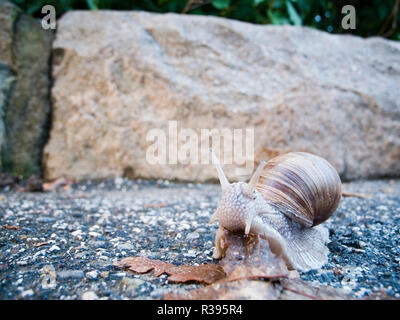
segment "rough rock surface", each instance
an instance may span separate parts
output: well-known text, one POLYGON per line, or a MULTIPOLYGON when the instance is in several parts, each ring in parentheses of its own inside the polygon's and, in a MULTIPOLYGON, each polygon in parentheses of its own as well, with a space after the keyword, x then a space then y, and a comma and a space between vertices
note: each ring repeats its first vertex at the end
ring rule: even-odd
POLYGON ((0 173, 2 170, 2 164, 1 157, 2 147, 4 143, 5 139, 4 115, 7 105, 12 85, 14 83, 15 79, 11 71, 7 66, 0 63, 0 173))
MULTIPOLYGON (((189 284, 173 284, 167 280, 167 275, 156 277, 150 273, 141 275, 125 272, 113 266, 113 262, 132 256, 142 256, 177 264, 198 264, 214 262, 212 256, 217 223, 209 224, 209 220, 216 208, 221 195, 220 186, 207 184, 186 184, 163 181, 132 181, 125 179, 118 178, 100 182, 82 182, 47 193, 8 192, 0 191, 0 299, 127 299, 160 299, 162 294, 172 290, 181 292, 202 286, 197 283, 189 284)), ((320 269, 300 274, 301 278, 315 285, 325 285, 338 288, 355 298, 366 297, 381 290, 391 297, 400 298, 400 180, 355 181, 344 185, 344 191, 369 194, 369 199, 353 197, 342 198, 338 210, 324 224, 330 230, 329 262, 320 269)))
MULTIPOLYGON (((54 107, 50 140, 45 149, 44 160, 45 177, 95 178, 117 176, 176 179, 202 181, 216 177, 213 166, 197 165, 151 165, 146 159, 146 151, 153 142, 145 140, 150 129, 159 128, 168 133, 168 121, 176 119, 179 129, 190 128, 199 133, 201 128, 255 128, 255 162, 291 150, 312 152, 328 159, 345 179, 398 175, 400 168, 400 43, 377 38, 364 39, 352 36, 338 36, 310 29, 287 26, 261 26, 212 17, 149 14, 145 12, 74 12, 64 15, 59 22, 57 36, 53 46, 53 76, 55 81, 52 93, 54 107)), ((236 179, 236 164, 227 167, 228 177, 236 179)))
POLYGON ((50 30, 43 30, 40 22, 24 14, 16 7, 6 1, 0 1, 0 22, 2 26, 0 33, 0 69, 12 75, 15 79, 12 88, 9 84, 11 80, 9 76, 1 76, 0 89, 7 88, 2 94, 6 99, 0 99, 0 108, 4 112, 1 116, 4 122, 4 141, 2 150, 2 164, 5 171, 24 175, 41 174, 41 160, 42 150, 47 138, 50 109, 50 64, 51 44, 54 33, 50 30))
POLYGON ((7 2, 0 2, 0 26, 1 24, 0 33, 0 172, 2 169, 2 164, 1 157, 2 147, 4 143, 5 137, 4 114, 7 108, 8 100, 10 95, 10 91, 15 78, 10 68, 12 64, 12 38, 14 22, 18 14, 18 9, 14 6, 7 2))

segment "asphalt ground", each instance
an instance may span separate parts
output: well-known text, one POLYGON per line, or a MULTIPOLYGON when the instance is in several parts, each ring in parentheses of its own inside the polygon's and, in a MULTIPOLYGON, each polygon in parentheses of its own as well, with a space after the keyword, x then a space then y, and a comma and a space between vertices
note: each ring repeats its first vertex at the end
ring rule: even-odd
MULTIPOLYGON (((211 184, 192 184, 163 181, 133 181, 119 178, 114 180, 80 182, 49 192, 21 192, 5 188, 0 192, 0 299, 161 299, 163 293, 173 290, 182 291, 202 287, 200 283, 180 284, 168 283, 166 274, 156 278, 151 274, 134 274, 123 271, 113 266, 113 262, 129 256, 144 256, 177 264, 197 264, 215 262, 212 258, 213 244, 217 224, 210 225, 208 222, 218 203, 220 195, 220 186, 211 184)), ((400 299, 400 180, 353 181, 344 185, 345 191, 366 194, 369 198, 345 197, 332 217, 324 223, 330 230, 329 262, 320 269, 300 274, 301 278, 317 285, 328 285, 340 289, 356 298, 365 297, 375 292, 383 291, 390 296, 400 299)))

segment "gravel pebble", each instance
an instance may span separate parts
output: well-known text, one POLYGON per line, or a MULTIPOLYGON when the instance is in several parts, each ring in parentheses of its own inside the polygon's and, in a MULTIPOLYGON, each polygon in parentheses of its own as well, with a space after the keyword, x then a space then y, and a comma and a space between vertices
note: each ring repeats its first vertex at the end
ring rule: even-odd
POLYGON ((80 270, 70 270, 68 271, 61 271, 57 273, 57 277, 61 279, 82 279, 84 276, 84 272, 80 270))
POLYGON ((99 276, 99 272, 95 270, 91 271, 90 271, 86 273, 86 277, 91 280, 96 280, 99 276))
POLYGON ((84 300, 97 300, 98 298, 97 294, 95 292, 91 291, 88 291, 83 293, 81 299, 84 300))

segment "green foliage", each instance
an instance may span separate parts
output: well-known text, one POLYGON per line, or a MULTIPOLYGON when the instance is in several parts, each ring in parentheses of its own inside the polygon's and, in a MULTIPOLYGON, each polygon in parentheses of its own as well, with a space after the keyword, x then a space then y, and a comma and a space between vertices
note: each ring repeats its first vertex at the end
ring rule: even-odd
POLYGON ((286 1, 286 6, 287 12, 289 16, 291 22, 295 25, 301 25, 302 23, 302 19, 300 15, 299 15, 291 2, 292 1, 286 1))
POLYGON ((221 10, 224 9, 228 8, 230 4, 230 0, 211 0, 212 5, 217 9, 221 10))
MULTIPOLYGON (((261 24, 282 24, 303 25, 334 33, 351 33, 366 37, 371 36, 382 35, 394 40, 400 40, 400 9, 398 0, 210 0, 204 0, 202 4, 195 3, 187 14, 212 15, 261 24), (341 21, 344 15, 341 11, 342 7, 348 4, 353 5, 356 9, 356 30, 342 30, 341 21), (395 10, 396 4, 399 8, 395 10)), ((142 10, 162 13, 167 12, 182 12, 189 0, 46 0, 11 0, 29 14, 38 17, 42 16, 41 9, 44 4, 54 4, 58 17, 67 11, 75 9, 98 10, 104 9, 123 10, 142 10)))

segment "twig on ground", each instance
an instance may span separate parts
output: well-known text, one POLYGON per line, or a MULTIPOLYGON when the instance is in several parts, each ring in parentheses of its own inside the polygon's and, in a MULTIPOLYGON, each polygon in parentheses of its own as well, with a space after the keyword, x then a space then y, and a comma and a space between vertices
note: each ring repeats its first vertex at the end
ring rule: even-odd
POLYGON ((342 192, 342 196, 345 197, 356 197, 365 199, 369 199, 372 197, 366 194, 358 193, 346 192, 342 192))

